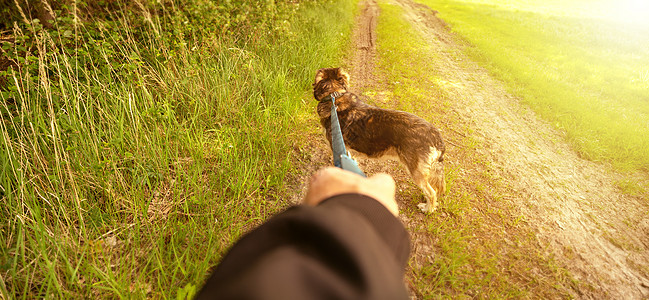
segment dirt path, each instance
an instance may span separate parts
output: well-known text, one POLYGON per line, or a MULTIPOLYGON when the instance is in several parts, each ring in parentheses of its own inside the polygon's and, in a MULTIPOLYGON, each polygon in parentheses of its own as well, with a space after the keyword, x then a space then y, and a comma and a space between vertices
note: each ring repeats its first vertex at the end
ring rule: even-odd
MULTIPOLYGON (((438 71, 440 85, 453 101, 451 111, 468 123, 481 144, 489 146, 480 153, 489 157, 496 172, 509 182, 518 198, 511 200, 529 225, 534 229, 541 245, 547 246, 549 252, 579 281, 590 287, 586 290, 574 291, 574 296, 584 298, 636 299, 649 297, 649 219, 645 216, 649 210, 645 201, 621 194, 613 184, 618 177, 603 166, 580 158, 564 141, 564 137, 550 125, 540 120, 506 91, 505 87, 462 53, 462 46, 430 8, 407 0, 390 0, 392 4, 401 6, 405 12, 405 18, 426 37, 423 43, 430 43, 439 59, 431 62, 438 71)), ((355 51, 350 60, 350 70, 353 90, 360 94, 368 87, 376 87, 377 81, 373 78, 376 38, 375 29, 380 10, 374 0, 361 1, 361 13, 354 34, 355 51)), ((367 173, 386 172, 392 174, 401 190, 396 194, 401 205, 409 205, 403 189, 414 189, 406 172, 394 162, 379 162, 360 160, 359 164, 367 173)), ((304 170, 308 174, 330 161, 328 150, 318 141, 312 144, 311 170, 304 170)), ((414 237, 413 256, 429 250, 430 237, 414 237)), ((407 220, 403 222, 410 227, 423 220, 407 220)), ((373 101, 379 103, 385 98, 380 92, 373 101)), ((453 145, 447 143, 449 155, 453 156, 453 145)))
POLYGON ((649 221, 646 217, 647 206, 637 199, 620 194, 613 185, 616 175, 606 171, 606 167, 580 158, 564 141, 563 136, 546 123, 539 121, 535 115, 521 106, 516 98, 508 94, 502 84, 490 77, 488 73, 457 51, 459 47, 432 10, 407 0, 396 0, 406 10, 406 18, 428 37, 427 42, 432 44, 440 57, 434 64, 446 84, 445 90, 458 102, 454 108, 460 115, 474 123, 474 128, 485 145, 491 145, 489 151, 497 167, 523 195, 518 204, 524 214, 536 228, 542 240, 548 243, 556 256, 563 259, 570 270, 581 280, 589 283, 596 289, 601 289, 614 299, 649 297, 649 281, 646 272, 649 262, 649 221))

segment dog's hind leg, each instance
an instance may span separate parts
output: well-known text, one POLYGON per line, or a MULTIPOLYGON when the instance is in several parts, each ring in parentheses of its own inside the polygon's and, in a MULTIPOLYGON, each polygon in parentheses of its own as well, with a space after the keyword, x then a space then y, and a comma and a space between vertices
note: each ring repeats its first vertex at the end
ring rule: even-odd
POLYGON ((431 213, 436 210, 438 205, 437 200, 437 192, 429 185, 431 184, 424 183, 425 187, 420 185, 420 187, 424 192, 425 197, 427 201, 425 202, 427 203, 420 203, 419 202, 418 207, 422 212, 427 213, 431 213))
POLYGON ((425 200, 426 198, 426 203, 419 203, 418 207, 422 212, 426 213, 430 213, 436 210, 437 206, 437 193, 433 187, 429 183, 427 174, 426 174, 428 170, 415 170, 412 173, 413 180, 420 188, 424 194, 425 200))
POLYGON ((444 176, 443 162, 434 159, 431 163, 429 159, 426 163, 419 165, 417 169, 412 170, 411 174, 416 184, 420 187, 424 194, 427 201, 426 203, 421 203, 417 206, 425 213, 429 213, 435 211, 438 205, 437 200, 438 196, 442 196, 446 190, 446 186, 444 176))
POLYGON ((440 197, 446 193, 446 186, 443 162, 439 161, 435 161, 431 163, 429 171, 429 176, 427 180, 432 187, 437 193, 440 197))

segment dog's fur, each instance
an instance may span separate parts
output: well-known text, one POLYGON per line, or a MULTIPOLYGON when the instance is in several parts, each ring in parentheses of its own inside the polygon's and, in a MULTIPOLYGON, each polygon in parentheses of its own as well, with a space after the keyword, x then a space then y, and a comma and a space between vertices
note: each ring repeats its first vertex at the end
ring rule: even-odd
POLYGON ((443 195, 446 189, 444 177, 443 158, 445 147, 439 130, 423 119, 406 112, 383 109, 366 104, 356 95, 348 91, 349 75, 340 68, 325 68, 317 71, 313 88, 314 98, 319 101, 317 110, 321 123, 325 130, 327 139, 331 146, 331 100, 330 96, 334 91, 343 95, 336 99, 337 113, 346 147, 372 158, 386 157, 391 158, 395 157, 406 166, 415 182, 422 190, 428 202, 418 205, 425 212, 433 212, 437 206, 437 197, 443 195))

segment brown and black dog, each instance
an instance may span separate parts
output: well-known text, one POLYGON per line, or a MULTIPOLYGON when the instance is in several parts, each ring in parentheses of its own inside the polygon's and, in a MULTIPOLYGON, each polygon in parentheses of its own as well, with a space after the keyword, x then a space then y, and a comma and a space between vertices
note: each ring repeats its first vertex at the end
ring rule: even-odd
POLYGON ((335 100, 341 129, 346 147, 370 158, 396 158, 406 166, 416 184, 420 187, 426 197, 427 203, 422 203, 418 205, 421 210, 428 213, 434 211, 437 206, 437 197, 445 193, 446 187, 444 178, 443 159, 445 147, 439 130, 425 120, 407 112, 383 109, 366 104, 356 95, 348 91, 349 75, 341 68, 325 68, 317 71, 313 88, 314 96, 319 102, 317 110, 321 123, 325 130, 327 139, 331 146, 331 93, 338 92, 341 96, 335 100))

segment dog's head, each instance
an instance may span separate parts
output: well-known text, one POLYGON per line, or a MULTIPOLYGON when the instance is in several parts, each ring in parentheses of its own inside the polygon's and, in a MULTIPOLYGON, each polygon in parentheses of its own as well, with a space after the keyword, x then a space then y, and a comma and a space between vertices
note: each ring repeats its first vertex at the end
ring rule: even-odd
POLYGON ((317 71, 313 85, 313 91, 315 99, 319 101, 324 99, 327 96, 334 92, 344 93, 347 91, 349 82, 349 74, 345 72, 342 68, 324 68, 317 71))

